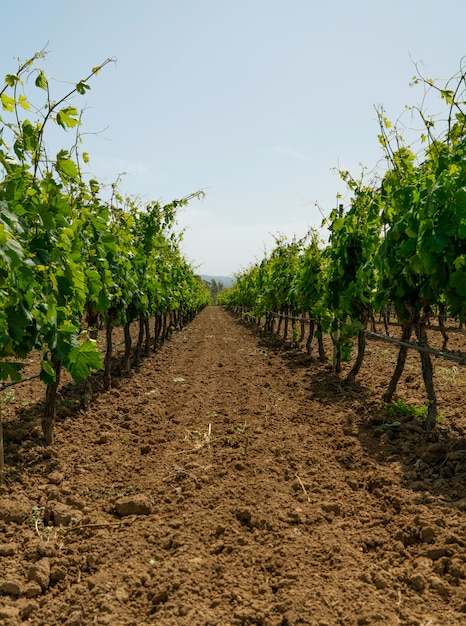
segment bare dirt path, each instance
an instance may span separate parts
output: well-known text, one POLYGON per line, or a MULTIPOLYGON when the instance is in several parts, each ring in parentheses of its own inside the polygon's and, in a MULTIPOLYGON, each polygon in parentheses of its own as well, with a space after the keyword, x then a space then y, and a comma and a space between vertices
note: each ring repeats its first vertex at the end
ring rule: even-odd
MULTIPOLYGON (((359 379, 365 384, 347 387, 325 367, 239 323, 219 308, 209 307, 113 390, 97 395, 88 411, 68 410, 65 396, 54 447, 43 448, 38 439, 41 403, 23 405, 32 392, 19 387, 9 408, 6 436, 6 484, 0 493, 0 624, 18 624, 82 626, 90 624, 184 626, 260 626, 402 624, 425 626, 466 624, 466 473, 463 469, 466 446, 459 413, 455 412, 455 429, 446 426, 427 436, 416 422, 403 420, 398 429, 385 430, 379 395, 394 365, 391 350, 375 346, 359 379)), ((441 402, 462 394, 462 376, 440 387, 441 402)), ((408 367, 404 389, 413 400, 419 397, 419 381, 408 367)))

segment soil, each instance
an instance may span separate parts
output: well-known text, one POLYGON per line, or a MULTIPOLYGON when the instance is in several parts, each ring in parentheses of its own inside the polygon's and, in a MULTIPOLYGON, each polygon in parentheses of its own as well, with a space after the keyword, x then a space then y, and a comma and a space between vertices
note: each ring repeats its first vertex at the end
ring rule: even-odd
MULTIPOLYGON (((395 366, 396 346, 372 341, 357 383, 347 385, 341 376, 295 347, 236 320, 219 307, 208 307, 126 377, 117 378, 111 391, 99 390, 99 375, 94 380, 94 397, 87 411, 80 408, 76 384, 62 387, 54 446, 44 446, 39 433, 44 391, 39 380, 18 385, 2 402, 6 449, 4 486, 0 488, 0 624, 101 625, 215 626, 374 625, 452 626, 466 624, 466 420, 463 401, 466 379, 464 370, 449 361, 433 360, 440 413, 445 415, 432 433, 426 433, 417 417, 389 415, 380 400, 395 366)), ((413 350, 397 392, 406 403, 420 405, 426 401, 419 358, 413 350)))

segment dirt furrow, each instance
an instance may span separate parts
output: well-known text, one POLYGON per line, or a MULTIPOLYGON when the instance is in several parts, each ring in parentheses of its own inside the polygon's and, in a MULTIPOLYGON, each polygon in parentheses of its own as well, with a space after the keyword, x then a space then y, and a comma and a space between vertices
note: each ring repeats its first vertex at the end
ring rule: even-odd
POLYGON ((418 424, 403 420, 399 430, 383 430, 382 408, 373 391, 389 376, 390 363, 373 350, 359 383, 348 388, 324 365, 306 360, 302 354, 234 320, 220 308, 209 307, 126 378, 116 379, 117 388, 97 394, 89 410, 62 411, 53 447, 43 448, 38 437, 40 405, 21 408, 21 389, 17 391, 7 429, 6 483, 0 495, 0 619, 4 624, 79 625, 250 626, 401 624, 419 625, 464 624, 466 611, 465 476, 461 464, 466 445, 462 432, 445 429, 427 436, 418 424))

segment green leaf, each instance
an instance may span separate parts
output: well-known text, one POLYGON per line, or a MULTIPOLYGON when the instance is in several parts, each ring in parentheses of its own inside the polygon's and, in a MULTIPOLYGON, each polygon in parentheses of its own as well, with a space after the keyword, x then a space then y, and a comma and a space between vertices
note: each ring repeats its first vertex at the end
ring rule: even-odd
POLYGON ((31 323, 31 315, 21 303, 19 304, 15 304, 4 308, 8 320, 9 334, 13 341, 20 344, 26 333, 31 323))
POLYGON ((84 95, 86 91, 86 90, 90 90, 90 86, 83 80, 81 80, 76 86, 76 90, 79 94, 84 95))
POLYGON ((345 220, 342 218, 336 218, 332 223, 330 227, 330 229, 332 232, 336 232, 340 230, 345 224, 345 220))
POLYGON ((60 153, 57 155, 56 168, 59 174, 67 178, 75 179, 79 178, 79 172, 78 168, 76 164, 72 159, 59 156, 64 153, 60 153))
POLYGON ((406 235, 411 238, 417 238, 418 234, 416 230, 410 225, 408 225, 406 229, 406 235))
POLYGON ((13 112, 16 103, 15 99, 11 97, 4 93, 3 92, 0 96, 1 101, 3 109, 10 112, 13 112))
POLYGON ((90 374, 92 370, 100 370, 102 367, 102 363, 101 356, 94 341, 87 340, 77 347, 72 347, 67 359, 66 366, 74 380, 81 380, 87 378, 90 374))
POLYGON ((449 238, 442 234, 438 233, 434 233, 433 236, 429 237, 426 241, 427 245, 427 250, 431 250, 433 252, 439 253, 443 251, 449 242, 449 238))
POLYGON ((30 105, 27 99, 24 95, 20 95, 19 98, 18 102, 21 107, 26 110, 30 109, 30 105))
MULTIPOLYGON (((8 265, 12 267, 16 267, 20 266, 23 261, 24 257, 24 253, 22 248, 19 242, 12 238, 8 238, 2 245, 0 249, 0 258, 8 265)), ((0 230, 2 226, 0 223, 0 230)))
POLYGON ((78 330, 76 326, 69 322, 64 322, 60 327, 59 331, 64 335, 71 337, 75 334, 76 334, 77 330, 78 330))
POLYGON ((458 189, 455 194, 455 198, 456 204, 460 210, 460 214, 465 212, 466 210, 466 190, 463 186, 462 188, 458 189))
POLYGON ((52 363, 48 359, 44 358, 41 363, 40 379, 47 385, 53 384, 56 380, 56 373, 52 363))
POLYGON ((454 91, 445 89, 441 89, 440 92, 442 98, 446 101, 449 106, 453 103, 454 94, 455 96, 454 91))
POLYGON ((71 128, 81 124, 81 121, 73 116, 77 116, 79 113, 77 108, 69 106, 62 109, 57 113, 56 118, 57 123, 64 128, 71 128))
POLYGON ((449 283, 451 287, 453 287, 457 293, 461 296, 466 297, 466 272, 459 269, 451 274, 449 283))
POLYGON ((29 151, 33 151, 39 149, 39 144, 38 133, 36 129, 29 120, 25 120, 22 125, 22 140, 24 149, 29 151))
POLYGON ((23 363, 17 363, 0 361, 0 380, 7 380, 9 379, 14 382, 20 382, 22 378, 21 373, 22 368, 23 370, 23 363))
POLYGON ((459 256, 454 260, 453 264, 456 270, 458 270, 465 265, 465 255, 463 254, 459 256))
POLYGON ((88 285, 89 291, 93 298, 97 299, 102 289, 102 283, 100 275, 95 269, 87 269, 85 273, 88 280, 88 285))
POLYGON ((9 229, 13 230, 21 234, 25 231, 18 217, 18 213, 11 211, 8 206, 8 203, 4 201, 0 201, 0 218, 4 223, 8 224, 9 229))
POLYGON ((39 70, 35 81, 35 85, 39 88, 46 90, 47 90, 48 86, 48 82, 43 70, 39 70))
POLYGON ((5 83, 9 86, 13 88, 18 81, 21 85, 23 83, 22 82, 18 75, 14 74, 7 74, 5 77, 5 83))

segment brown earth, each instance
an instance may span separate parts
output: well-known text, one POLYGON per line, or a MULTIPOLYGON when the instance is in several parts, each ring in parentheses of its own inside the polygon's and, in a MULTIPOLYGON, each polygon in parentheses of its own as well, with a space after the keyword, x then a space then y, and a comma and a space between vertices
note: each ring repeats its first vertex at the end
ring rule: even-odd
MULTIPOLYGON (((324 364, 312 361, 301 352, 236 321, 220 308, 209 307, 112 389, 97 394, 87 412, 79 409, 73 384, 62 389, 55 445, 47 448, 39 440, 43 387, 37 380, 19 385, 2 402, 6 440, 5 485, 0 488, 0 620, 2 624, 64 625, 261 626, 405 624, 423 626, 466 624, 466 444, 463 400, 466 381, 464 369, 446 361, 434 361, 440 412, 447 414, 432 434, 426 434, 416 418, 388 415, 380 400, 394 367, 396 347, 372 341, 358 383, 348 386, 324 364)), ((411 353, 398 393, 407 403, 425 403, 418 355, 411 353)))

